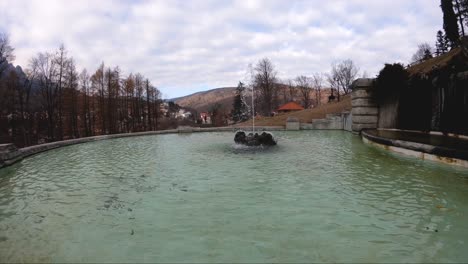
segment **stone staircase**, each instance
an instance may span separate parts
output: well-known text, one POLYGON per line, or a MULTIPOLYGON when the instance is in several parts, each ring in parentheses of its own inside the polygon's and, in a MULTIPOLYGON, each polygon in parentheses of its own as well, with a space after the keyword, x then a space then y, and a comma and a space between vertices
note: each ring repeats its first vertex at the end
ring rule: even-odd
POLYGON ((301 130, 344 130, 351 131, 351 123, 352 118, 350 112, 344 112, 340 113, 332 114, 327 114, 325 119, 313 119, 311 124, 309 123, 300 123, 301 130))

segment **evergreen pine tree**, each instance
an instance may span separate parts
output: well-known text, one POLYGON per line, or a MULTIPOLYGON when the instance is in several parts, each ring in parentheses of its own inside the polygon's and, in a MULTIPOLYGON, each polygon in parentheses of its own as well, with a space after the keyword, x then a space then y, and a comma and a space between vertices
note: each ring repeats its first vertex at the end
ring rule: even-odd
POLYGON ((444 54, 448 52, 449 48, 449 45, 448 40, 444 33, 443 34, 442 30, 439 30, 437 33, 436 50, 435 52, 436 56, 439 56, 444 54))
POLYGON ((460 31, 460 35, 463 36, 465 35, 464 22, 465 11, 462 6, 462 0, 452 0, 452 1, 454 8, 455 14, 459 22, 460 31))
POLYGON ((462 19, 466 26, 468 27, 468 0, 461 0, 460 3, 461 13, 462 19))
POLYGON ((443 24, 445 32, 446 35, 450 43, 451 48, 456 48, 459 44, 459 39, 460 39, 458 23, 457 18, 454 11, 453 6, 452 0, 441 0, 441 6, 443 13, 443 18, 444 24, 443 24))
POLYGON ((429 59, 433 58, 432 52, 428 49, 424 50, 423 60, 425 61, 429 59))
POLYGON ((249 116, 249 110, 245 100, 244 92, 245 90, 244 84, 240 81, 236 89, 236 93, 233 104, 233 108, 232 113, 231 111, 233 121, 238 122, 240 122, 248 120, 249 116))

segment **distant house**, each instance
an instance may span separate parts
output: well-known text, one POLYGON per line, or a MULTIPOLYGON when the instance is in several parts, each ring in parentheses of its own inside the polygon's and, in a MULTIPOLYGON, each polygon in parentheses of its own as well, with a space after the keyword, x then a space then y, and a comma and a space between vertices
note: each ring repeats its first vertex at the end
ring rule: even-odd
POLYGON ((211 118, 210 114, 206 112, 202 112, 201 114, 200 112, 200 119, 202 120, 202 124, 211 124, 211 118))
POLYGON ((187 119, 192 117, 192 113, 189 111, 184 110, 186 109, 180 109, 179 111, 175 113, 175 118, 182 119, 187 119))
POLYGON ((303 110, 305 109, 300 105, 294 102, 290 102, 280 107, 277 111, 280 113, 284 113, 303 110))

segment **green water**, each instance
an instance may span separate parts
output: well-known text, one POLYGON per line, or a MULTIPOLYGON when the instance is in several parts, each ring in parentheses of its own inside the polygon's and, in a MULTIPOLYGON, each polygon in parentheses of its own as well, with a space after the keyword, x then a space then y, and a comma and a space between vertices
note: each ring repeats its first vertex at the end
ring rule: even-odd
POLYGON ((163 135, 109 140, 66 147, 31 157, 11 167, 0 170, 0 262, 7 262, 233 262, 468 262, 468 171, 412 158, 401 157, 361 143, 360 138, 348 132, 276 132, 280 145, 270 149, 247 149, 233 145, 233 133, 206 133, 183 135, 163 135))

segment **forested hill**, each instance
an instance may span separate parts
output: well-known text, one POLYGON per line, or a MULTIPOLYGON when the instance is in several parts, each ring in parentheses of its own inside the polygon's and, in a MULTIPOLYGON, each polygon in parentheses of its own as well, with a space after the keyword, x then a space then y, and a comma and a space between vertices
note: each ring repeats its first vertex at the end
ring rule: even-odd
POLYGON ((180 106, 194 109, 200 112, 209 111, 210 107, 216 104, 220 104, 227 109, 232 108, 233 99, 235 95, 236 87, 226 87, 222 88, 218 88, 206 91, 199 92, 189 95, 182 97, 171 99, 180 106))
MULTIPOLYGON (((199 112, 204 112, 209 111, 214 105, 219 104, 220 108, 224 109, 225 111, 230 112, 233 106, 233 101, 235 96, 236 88, 234 87, 225 87, 223 88, 218 88, 206 91, 199 92, 189 95, 169 100, 174 102, 183 107, 194 109, 199 112)), ((291 88, 283 84, 277 84, 278 92, 278 103, 281 105, 293 101, 300 103, 303 99, 300 89, 295 87, 291 88)), ((321 95, 320 104, 326 103, 331 92, 330 88, 322 88, 321 95)), ((251 97, 251 91, 245 91, 245 100, 250 103, 251 97)), ((316 100, 316 91, 311 89, 309 92, 311 100, 316 100)))

